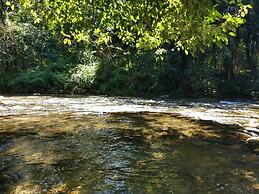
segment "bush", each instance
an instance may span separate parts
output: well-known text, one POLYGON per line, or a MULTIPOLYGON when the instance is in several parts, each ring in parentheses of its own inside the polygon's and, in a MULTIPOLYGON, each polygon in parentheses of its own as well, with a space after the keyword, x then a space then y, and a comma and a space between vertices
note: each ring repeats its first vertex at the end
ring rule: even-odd
POLYGON ((9 92, 22 93, 36 93, 34 92, 43 93, 58 93, 62 92, 62 80, 61 78, 62 74, 57 72, 53 72, 50 67, 35 67, 37 68, 32 68, 22 72, 18 74, 14 77, 8 81, 7 82, 7 88, 9 92))
POLYGON ((46 93, 58 93, 63 92, 66 73, 70 67, 68 64, 71 64, 75 58, 73 54, 69 52, 67 47, 62 44, 47 31, 38 29, 28 24, 24 23, 17 24, 9 22, 7 25, 0 28, 0 91, 7 93, 13 92, 16 93, 31 93, 35 92, 46 93))
POLYGON ((29 29, 30 27, 26 25, 23 25, 19 26, 12 23, 9 23, 9 25, 0 28, 0 38, 0 68, 1 72, 11 71, 15 69, 17 70, 21 70, 34 66, 39 63, 39 56, 38 58, 37 53, 35 50, 29 43, 33 40, 27 41, 25 37, 30 35, 31 30, 29 29))
POLYGON ((90 91, 96 79, 97 73, 100 63, 98 59, 89 51, 85 51, 79 54, 82 56, 81 61, 80 59, 81 64, 76 65, 75 67, 70 70, 66 78, 66 80, 64 80, 65 84, 65 89, 70 92, 74 94, 75 93, 86 93, 90 91))
POLYGON ((117 57, 103 59, 100 64, 100 67, 97 72, 97 77, 95 86, 97 94, 115 95, 124 96, 143 96, 152 95, 152 86, 156 80, 154 79, 156 75, 154 68, 155 61, 154 57, 153 52, 147 52, 133 51, 126 53, 120 52, 117 53, 112 54, 117 57))
POLYGON ((213 97, 217 96, 217 85, 216 72, 214 68, 209 64, 195 61, 190 67, 187 73, 188 73, 188 77, 190 78, 190 86, 193 92, 193 96, 197 97, 213 97))

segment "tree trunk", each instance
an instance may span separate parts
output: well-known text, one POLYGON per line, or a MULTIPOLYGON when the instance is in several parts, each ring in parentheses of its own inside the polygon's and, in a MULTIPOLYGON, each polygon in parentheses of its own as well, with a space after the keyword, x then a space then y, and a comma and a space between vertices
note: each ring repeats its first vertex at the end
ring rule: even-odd
POLYGON ((229 57, 225 57, 224 62, 224 70, 226 74, 226 77, 228 81, 232 80, 232 79, 234 75, 234 67, 236 64, 238 50, 237 52, 238 47, 237 49, 237 43, 236 39, 232 37, 231 39, 230 37, 230 43, 229 48, 231 52, 231 56, 229 57))
POLYGON ((187 56, 184 51, 181 51, 180 55, 181 57, 181 61, 178 65, 178 71, 176 85, 176 89, 184 93, 182 94, 184 95, 188 95, 190 94, 189 87, 190 86, 189 81, 189 77, 187 73, 188 67, 189 69, 190 56, 187 56))

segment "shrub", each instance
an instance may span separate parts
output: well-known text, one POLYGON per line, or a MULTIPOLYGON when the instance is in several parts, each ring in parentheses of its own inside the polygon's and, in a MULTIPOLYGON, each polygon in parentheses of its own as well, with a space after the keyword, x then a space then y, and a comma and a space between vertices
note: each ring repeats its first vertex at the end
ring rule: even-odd
POLYGON ((8 22, 7 25, 0 28, 0 91, 8 93, 12 92, 19 93, 31 93, 35 92, 46 93, 58 93, 63 92, 66 74, 71 63, 75 58, 65 45, 59 43, 59 40, 52 36, 48 31, 36 28, 26 23, 15 24, 17 23, 8 22))
POLYGON ((71 92, 72 93, 86 93, 90 91, 96 79, 97 73, 100 63, 98 59, 89 51, 85 51, 80 54, 82 57, 80 61, 81 63, 75 66, 74 68, 70 69, 65 81, 66 82, 65 86, 66 90, 71 92))
POLYGON ((52 71, 51 68, 45 66, 40 68, 38 67, 29 69, 18 74, 7 82, 7 88, 9 92, 24 93, 33 93, 37 92, 42 93, 58 93, 62 92, 62 84, 61 73, 55 72, 52 71))
POLYGON ((23 25, 19 26, 12 23, 8 25, 3 27, 0 27, 0 61, 0 66, 1 72, 6 71, 10 71, 15 69, 18 70, 22 70, 27 68, 28 67, 34 66, 39 63, 39 59, 35 50, 25 39, 25 36, 30 35, 26 33, 28 33, 31 31, 27 25, 23 25))
POLYGON ((193 92, 193 96, 202 96, 211 97, 215 97, 217 94, 217 87, 216 72, 210 64, 199 62, 194 62, 190 67, 187 73, 189 78, 190 78, 190 83, 189 83, 193 92))

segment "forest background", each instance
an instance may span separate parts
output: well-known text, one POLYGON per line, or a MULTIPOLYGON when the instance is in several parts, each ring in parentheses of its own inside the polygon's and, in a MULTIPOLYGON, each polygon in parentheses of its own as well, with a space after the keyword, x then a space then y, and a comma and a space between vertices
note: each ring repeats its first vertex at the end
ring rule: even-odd
POLYGON ((0 93, 9 93, 75 94, 107 95, 126 96, 139 96, 146 97, 169 96, 173 98, 186 97, 241 98, 259 98, 259 0, 148 0, 120 0, 116 1, 108 0, 66 0, 18 0, 10 1, 0 0, 0 93))

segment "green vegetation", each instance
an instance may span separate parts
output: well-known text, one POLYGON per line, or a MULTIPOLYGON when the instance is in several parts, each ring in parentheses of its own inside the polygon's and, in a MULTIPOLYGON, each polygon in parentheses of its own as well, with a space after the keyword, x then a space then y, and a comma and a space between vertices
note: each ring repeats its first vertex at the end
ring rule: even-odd
POLYGON ((160 0, 142 1, 138 0, 120 1, 71 0, 67 1, 60 0, 46 1, 16 0, 10 1, 0 0, 0 91, 6 93, 61 93, 84 94, 98 94, 132 96, 154 96, 169 95, 173 97, 241 97, 258 98, 259 94, 259 2, 244 0, 160 0))

